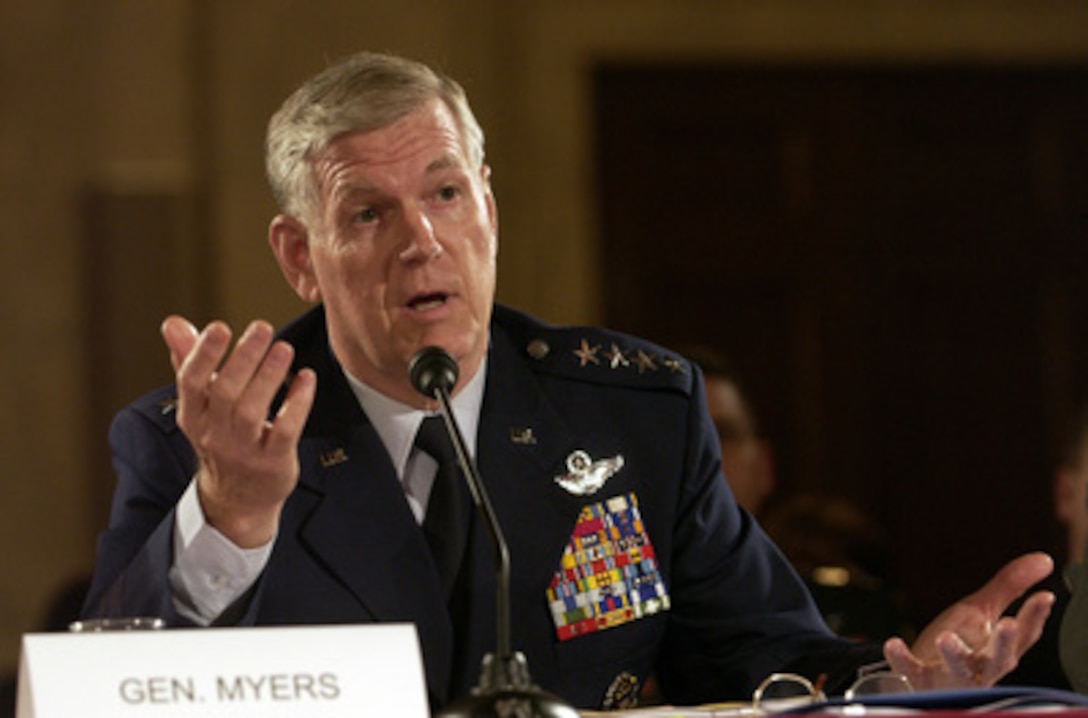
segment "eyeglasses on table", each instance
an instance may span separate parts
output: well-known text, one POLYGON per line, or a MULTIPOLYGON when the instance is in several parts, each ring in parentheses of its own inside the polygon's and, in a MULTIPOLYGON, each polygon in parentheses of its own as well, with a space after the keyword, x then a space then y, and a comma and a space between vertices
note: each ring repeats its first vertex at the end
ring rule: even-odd
MULTIPOLYGON (((755 714, 766 714, 797 709, 810 704, 826 700, 820 680, 816 683, 801 675, 792 673, 773 673, 761 682, 753 693, 752 706, 755 714)), ((913 692, 913 687, 904 675, 887 669, 867 670, 863 668, 858 677, 844 692, 844 699, 848 702, 859 700, 867 696, 913 692)))

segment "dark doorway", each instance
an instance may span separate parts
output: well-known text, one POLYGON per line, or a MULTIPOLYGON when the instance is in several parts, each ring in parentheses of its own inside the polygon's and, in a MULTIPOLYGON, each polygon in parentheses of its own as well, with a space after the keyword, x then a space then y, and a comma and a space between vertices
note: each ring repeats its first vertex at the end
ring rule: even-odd
POLYGON ((781 492, 813 489, 857 498, 892 536, 895 578, 910 594, 921 619, 975 587, 1005 560, 1030 549, 1063 550, 1052 509, 1051 476, 1063 420, 1084 395, 1088 378, 1088 68, 923 67, 909 68, 607 65, 595 74, 606 323, 672 345, 700 342, 727 352, 740 367, 775 447, 781 492))

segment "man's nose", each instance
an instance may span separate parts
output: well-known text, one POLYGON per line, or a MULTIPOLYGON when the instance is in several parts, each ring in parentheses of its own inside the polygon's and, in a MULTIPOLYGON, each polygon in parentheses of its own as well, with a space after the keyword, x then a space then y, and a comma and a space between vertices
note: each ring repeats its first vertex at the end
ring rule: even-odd
POLYGON ((433 224, 426 212, 422 208, 408 207, 402 214, 404 232, 406 239, 405 247, 401 254, 401 258, 406 260, 419 259, 429 259, 441 253, 443 249, 436 237, 433 224))

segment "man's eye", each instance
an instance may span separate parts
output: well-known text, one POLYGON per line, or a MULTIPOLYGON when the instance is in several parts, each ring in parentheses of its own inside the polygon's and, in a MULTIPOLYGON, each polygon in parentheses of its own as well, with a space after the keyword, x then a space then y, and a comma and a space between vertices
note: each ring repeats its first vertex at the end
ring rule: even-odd
POLYGON ((361 223, 372 223, 378 219, 378 212, 372 208, 365 208, 358 211, 355 215, 355 221, 361 223))
POLYGON ((438 193, 439 198, 444 201, 450 201, 456 198, 459 194, 459 189, 454 186, 450 185, 441 188, 438 193))

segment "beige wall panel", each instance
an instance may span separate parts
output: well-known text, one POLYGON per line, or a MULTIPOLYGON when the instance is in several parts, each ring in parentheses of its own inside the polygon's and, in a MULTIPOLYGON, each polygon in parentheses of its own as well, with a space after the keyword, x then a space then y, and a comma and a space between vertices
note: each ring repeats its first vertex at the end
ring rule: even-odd
MULTIPOLYGON (((88 246, 83 202, 89 186, 104 179, 153 175, 184 173, 185 84, 183 3, 105 1, 41 0, 0 3, 0 86, 6 99, 0 121, 0 214, 4 219, 4 258, 0 288, 6 349, 0 353, 0 370, 6 378, 4 402, 0 402, 0 475, 5 497, 0 512, 0 668, 14 668, 20 634, 43 621, 48 600, 71 576, 88 570, 93 556, 93 537, 101 522, 94 506, 93 470, 86 448, 95 435, 105 441, 105 427, 89 425, 87 373, 87 319, 96 324, 124 321, 124 316, 85 317, 84 289, 95 279, 84 272, 88 246)), ((147 242, 162 241, 151 233, 147 242)))
MULTIPOLYGON (((0 1, 0 83, 6 102, 0 117, 0 216, 4 217, 4 275, 0 288, 7 348, 0 355, 7 394, 0 406, 0 475, 7 500, 0 503, 0 666, 14 666, 19 634, 40 621, 47 599, 69 574, 88 568, 101 518, 93 508, 97 475, 86 447, 105 440, 105 427, 92 424, 84 378, 90 354, 82 332, 84 265, 88 235, 80 200, 93 185, 121 199, 194 197, 196 209, 191 236, 164 233, 147 241, 169 243, 162 254, 178 264, 171 283, 179 310, 220 315, 237 325, 261 315, 280 325, 302 308, 286 287, 266 248, 265 231, 273 210, 263 178, 261 148, 266 118, 289 90, 328 61, 360 48, 396 51, 435 63, 463 81, 485 126, 501 217, 500 298, 557 321, 593 321, 600 316, 597 286, 606 272, 596 252, 590 69, 600 58, 706 58, 785 61, 840 59, 883 62, 965 59, 987 62, 1035 63, 1088 56, 1088 4, 1041 0, 745 0, 475 0, 453 3, 430 0, 373 0, 366 2, 275 0, 190 1, 80 0, 0 1)), ((143 348, 112 347, 145 353, 148 364, 166 362, 153 337, 143 348)), ((122 272, 118 291, 137 291, 122 272)))

